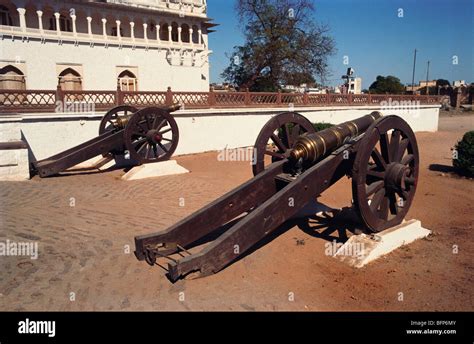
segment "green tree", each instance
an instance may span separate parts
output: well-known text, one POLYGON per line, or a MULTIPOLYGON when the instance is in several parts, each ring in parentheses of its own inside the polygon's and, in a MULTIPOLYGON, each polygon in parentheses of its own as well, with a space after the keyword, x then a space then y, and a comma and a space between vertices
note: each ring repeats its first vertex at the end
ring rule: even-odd
POLYGON ((241 21, 244 25, 245 41, 244 45, 235 47, 230 57, 230 64, 221 75, 226 81, 237 85, 241 88, 248 88, 254 91, 273 91, 279 88, 284 84, 314 83, 316 75, 322 79, 328 74, 327 58, 335 52, 334 41, 328 34, 328 27, 316 25, 313 15, 314 9, 312 0, 237 0, 236 7, 241 21))
POLYGON ((404 93, 405 89, 404 85, 400 81, 400 79, 390 75, 386 77, 379 75, 369 88, 370 93, 385 94, 385 93, 394 94, 400 94, 404 93))
POLYGON ((444 79, 437 79, 436 83, 436 87, 443 86, 450 86, 450 82, 448 80, 444 79))

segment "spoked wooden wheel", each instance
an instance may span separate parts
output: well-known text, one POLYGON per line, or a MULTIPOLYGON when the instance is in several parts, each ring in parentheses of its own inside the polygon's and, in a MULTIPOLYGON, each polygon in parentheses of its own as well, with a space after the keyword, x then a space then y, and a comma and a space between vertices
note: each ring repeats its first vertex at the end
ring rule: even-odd
POLYGON ((376 121, 366 132, 355 157, 352 184, 353 194, 355 205, 362 220, 369 230, 377 232, 401 223, 408 211, 413 200, 417 185, 419 165, 419 155, 415 135, 407 123, 398 116, 387 116, 376 121))
POLYGON ((253 160, 255 163, 253 166, 253 174, 256 175, 265 170, 265 157, 270 155, 272 163, 283 159, 288 158, 289 150, 300 135, 307 133, 312 133, 316 131, 309 120, 300 114, 293 112, 285 112, 277 115, 270 119, 261 130, 254 145, 254 155, 253 160))
POLYGON ((124 118, 130 116, 134 113, 138 111, 138 109, 132 106, 124 105, 122 106, 114 107, 105 114, 100 123, 99 130, 99 135, 100 135, 108 131, 116 130, 120 126, 119 121, 120 117, 124 118))
POLYGON ((131 117, 126 126, 124 135, 125 145, 130 154, 130 158, 139 163, 147 163, 168 160, 174 152, 178 144, 179 138, 179 133, 177 124, 172 115, 165 109, 154 107, 150 107, 138 111, 131 117))

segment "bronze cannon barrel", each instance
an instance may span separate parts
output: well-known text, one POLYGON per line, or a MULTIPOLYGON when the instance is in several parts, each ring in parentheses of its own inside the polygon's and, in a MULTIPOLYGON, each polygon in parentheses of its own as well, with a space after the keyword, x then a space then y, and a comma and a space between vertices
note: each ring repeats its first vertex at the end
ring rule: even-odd
MULTIPOLYGON (((120 129, 124 129, 131 118, 134 114, 133 113, 125 116, 120 116, 116 119, 116 123, 115 126, 120 129)), ((181 104, 177 103, 174 104, 170 106, 164 107, 164 111, 165 110, 171 113, 172 112, 179 110, 181 108, 181 104)))
POLYGON ((340 147, 345 143, 347 139, 355 137, 365 132, 372 123, 382 116, 381 112, 375 111, 370 114, 351 121, 348 121, 343 123, 323 130, 315 133, 308 134, 304 134, 298 138, 290 152, 290 160, 297 161, 301 158, 304 161, 312 163, 315 162, 322 157, 340 147))

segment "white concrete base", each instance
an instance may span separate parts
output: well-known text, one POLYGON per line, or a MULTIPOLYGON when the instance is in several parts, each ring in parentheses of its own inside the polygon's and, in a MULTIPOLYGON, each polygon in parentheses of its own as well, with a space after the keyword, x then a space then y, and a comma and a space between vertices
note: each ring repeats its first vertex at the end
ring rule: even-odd
POLYGON ((28 149, 3 150, 0 151, 0 180, 7 181, 19 181, 26 180, 30 179, 29 163, 28 154, 28 149))
MULTIPOLYGON (((11 181, 21 181, 30 179, 28 148, 22 148, 20 149, 16 149, 0 150, 0 180, 11 181)), ((13 142, 22 140, 21 130, 16 126, 10 122, 0 122, 0 142, 13 142)))
POLYGON ((101 156, 98 156, 78 164, 71 168, 67 171, 73 171, 89 169, 96 169, 102 171, 106 170, 112 167, 121 168, 133 166, 138 165, 130 159, 126 159, 121 155, 115 157, 115 159, 105 158, 101 156))
POLYGON ((141 165, 133 168, 128 172, 122 176, 122 180, 138 180, 148 178, 179 174, 188 173, 189 171, 183 167, 177 164, 176 160, 169 160, 160 162, 141 165))
POLYGON ((414 220, 405 221, 399 225, 385 230, 379 233, 372 235, 361 234, 352 236, 335 253, 334 257, 356 268, 360 268, 373 261, 389 253, 402 246, 428 236, 432 231, 422 227, 420 220, 414 220))

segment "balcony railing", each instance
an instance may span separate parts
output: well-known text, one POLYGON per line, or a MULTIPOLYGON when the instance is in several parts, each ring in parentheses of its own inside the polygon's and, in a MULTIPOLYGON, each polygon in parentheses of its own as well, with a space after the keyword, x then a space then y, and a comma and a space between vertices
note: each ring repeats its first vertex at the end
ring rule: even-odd
POLYGON ((183 108, 195 109, 226 108, 282 107, 286 108, 299 107, 350 106, 377 105, 399 107, 415 108, 419 105, 440 104, 443 96, 413 95, 386 95, 364 94, 328 94, 249 92, 174 92, 170 88, 165 92, 136 92, 116 90, 112 91, 64 91, 60 89, 54 90, 0 90, 0 112, 9 114, 31 112, 54 112, 69 108, 77 109, 84 108, 99 111, 107 110, 115 106, 126 104, 138 107, 157 106, 167 106, 177 103, 181 104, 183 108), (88 106, 72 106, 83 104, 88 106))
POLYGON ((79 32, 75 33, 71 32, 63 31, 58 32, 53 30, 42 30, 34 28, 26 28, 24 32, 19 26, 10 26, 0 25, 0 38, 7 36, 16 37, 22 39, 30 38, 43 39, 66 42, 79 43, 92 43, 101 45, 111 45, 135 47, 140 47, 164 49, 174 48, 177 49, 194 49, 197 51, 202 51, 207 48, 203 40, 201 44, 190 42, 180 42, 164 40, 158 40, 154 37, 149 37, 148 39, 140 38, 134 38, 126 36, 120 37, 109 35, 105 36, 101 34, 91 34, 79 32))

